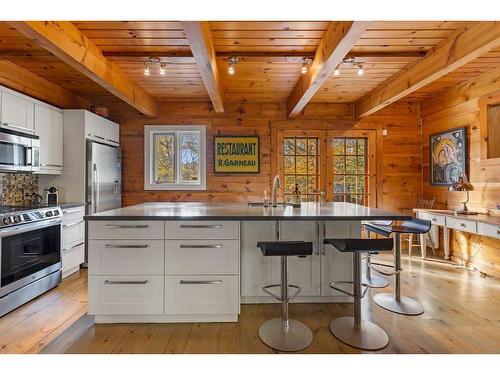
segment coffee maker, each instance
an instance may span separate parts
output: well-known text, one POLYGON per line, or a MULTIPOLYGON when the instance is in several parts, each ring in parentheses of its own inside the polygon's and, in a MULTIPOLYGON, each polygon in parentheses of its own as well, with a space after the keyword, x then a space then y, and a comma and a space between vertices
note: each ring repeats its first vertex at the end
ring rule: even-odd
POLYGON ((57 205, 58 203, 58 191, 57 187, 53 186, 49 186, 44 190, 45 192, 45 203, 50 206, 51 205, 57 205))

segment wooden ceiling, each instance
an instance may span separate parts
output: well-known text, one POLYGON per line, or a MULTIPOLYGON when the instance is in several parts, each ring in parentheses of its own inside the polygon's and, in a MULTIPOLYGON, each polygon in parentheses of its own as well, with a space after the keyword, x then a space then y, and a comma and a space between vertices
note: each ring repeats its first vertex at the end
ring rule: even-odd
MULTIPOLYGON (((227 101, 287 101, 301 77, 300 70, 303 56, 313 58, 330 23, 323 21, 220 21, 209 23, 211 46, 215 54, 223 98, 227 101), (234 76, 227 73, 228 58, 231 54, 239 57, 234 76)), ((122 73, 153 98, 175 101, 207 101, 211 98, 181 22, 171 21, 89 21, 72 23, 79 31, 92 41, 108 60, 116 64, 122 73), (144 62, 151 56, 160 57, 167 65, 166 75, 160 75, 157 66, 151 67, 150 77, 143 74, 144 62)), ((379 21, 371 23, 347 54, 363 65, 364 75, 357 75, 357 65, 341 64, 339 76, 330 73, 311 98, 311 102, 356 102, 380 85, 416 61, 422 59, 436 46, 474 23, 457 21, 379 21)), ((6 59, 63 88, 89 100, 94 104, 119 107, 120 100, 109 91, 84 74, 50 53, 37 42, 15 29, 11 24, 0 22, 0 58, 6 59)), ((407 96, 408 100, 422 100, 500 66, 500 48, 497 47, 407 96)))

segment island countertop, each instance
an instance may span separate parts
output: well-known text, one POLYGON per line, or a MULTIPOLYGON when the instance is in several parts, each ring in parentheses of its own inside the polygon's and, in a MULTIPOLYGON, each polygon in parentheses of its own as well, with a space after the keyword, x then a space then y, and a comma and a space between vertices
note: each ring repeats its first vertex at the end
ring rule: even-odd
POLYGON ((251 206, 246 203, 187 202, 149 202, 106 211, 84 217, 88 221, 111 220, 220 220, 243 221, 274 221, 278 220, 287 221, 305 221, 309 220, 340 221, 398 220, 411 220, 411 216, 350 203, 338 202, 331 202, 322 204, 309 202, 302 204, 300 208, 294 208, 290 206, 267 207, 257 206, 251 206))

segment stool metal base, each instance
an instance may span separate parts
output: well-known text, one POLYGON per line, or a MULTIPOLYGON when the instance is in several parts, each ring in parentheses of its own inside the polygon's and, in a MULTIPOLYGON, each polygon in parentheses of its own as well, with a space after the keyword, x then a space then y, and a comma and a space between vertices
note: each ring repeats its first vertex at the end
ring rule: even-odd
POLYGON ((266 321, 259 329, 259 336, 263 343, 274 349, 287 352, 298 351, 307 348, 312 343, 313 335, 312 331, 303 323, 293 319, 289 319, 289 331, 285 334, 282 329, 282 318, 277 318, 266 321))
POLYGON ((387 346, 389 342, 388 336, 384 330, 377 325, 369 321, 363 320, 361 322, 361 328, 354 328, 354 317, 346 317, 335 318, 330 324, 330 330, 335 337, 346 344, 360 349, 369 350, 378 350, 387 346))
POLYGON ((424 310, 423 306, 417 301, 408 297, 402 296, 401 295, 399 303, 395 298, 393 293, 379 293, 374 296, 374 302, 383 308, 389 311, 399 314, 405 315, 409 315, 413 316, 422 314, 424 310))
POLYGON ((366 285, 371 288, 384 288, 388 286, 389 282, 384 278, 380 276, 374 275, 372 274, 369 278, 365 276, 363 277, 362 282, 365 286, 366 285))

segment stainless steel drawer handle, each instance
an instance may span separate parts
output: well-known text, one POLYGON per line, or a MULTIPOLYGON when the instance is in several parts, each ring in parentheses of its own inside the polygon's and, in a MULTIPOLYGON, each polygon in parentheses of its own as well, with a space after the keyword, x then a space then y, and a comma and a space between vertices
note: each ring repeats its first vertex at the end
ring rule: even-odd
POLYGON ((183 285, 191 285, 210 284, 222 284, 222 280, 180 280, 180 284, 183 285))
POLYGON ((74 213, 81 212, 83 213, 82 211, 84 210, 82 209, 76 209, 72 210, 63 210, 63 214, 69 214, 74 213))
POLYGON ((143 285, 148 283, 148 280, 106 280, 105 279, 104 284, 109 285, 143 285))
POLYGON ((106 243, 105 248, 115 248, 132 249, 136 248, 139 249, 147 248, 150 246, 148 245, 117 245, 107 244, 106 243))
POLYGON ((63 251, 66 251, 71 250, 78 247, 85 244, 83 243, 85 242, 80 242, 82 243, 79 243, 68 248, 63 248, 63 251))
POLYGON ((41 163, 40 166, 45 167, 64 167, 60 164, 51 164, 41 163))
POLYGON ((222 225, 204 225, 186 224, 181 224, 180 227, 181 228, 202 229, 200 228, 211 229, 221 229, 222 227, 222 225))
POLYGON ((77 222, 68 224, 64 224, 63 227, 66 228, 81 224, 85 223, 83 222, 85 221, 81 221, 77 222))
POLYGON ((105 140, 105 138, 101 136, 95 135, 93 135, 93 137, 103 140, 105 140))
POLYGON ((114 144, 118 144, 120 143, 111 139, 106 139, 106 141, 116 143, 114 144))
POLYGON ((194 249, 211 248, 221 248, 223 247, 222 244, 203 245, 196 245, 182 244, 181 243, 180 248, 186 249, 190 248, 194 249))
POLYGON ((145 229, 149 227, 149 225, 105 225, 106 228, 111 229, 145 229))

